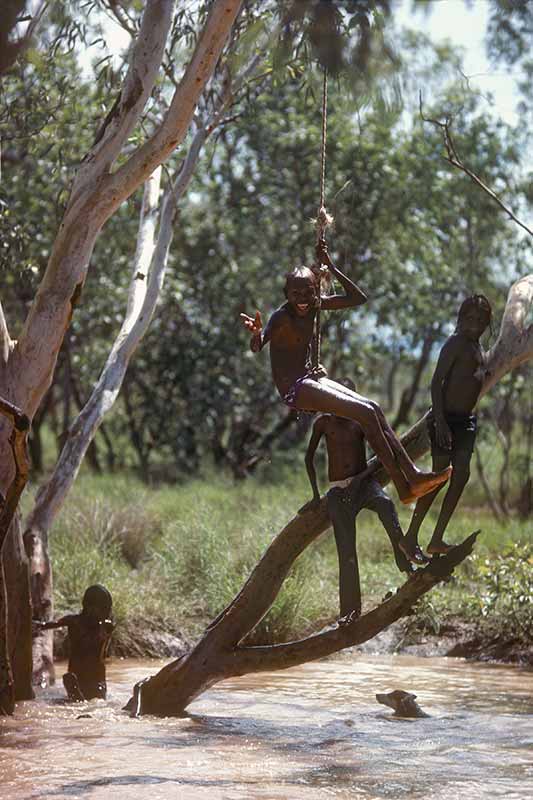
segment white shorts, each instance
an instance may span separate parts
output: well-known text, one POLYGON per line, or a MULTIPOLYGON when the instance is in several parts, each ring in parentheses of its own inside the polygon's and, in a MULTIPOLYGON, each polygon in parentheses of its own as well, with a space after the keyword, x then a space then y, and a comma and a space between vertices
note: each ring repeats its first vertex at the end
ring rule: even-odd
POLYGON ((336 481, 331 482, 330 487, 331 488, 345 488, 350 485, 350 484, 354 479, 356 477, 355 475, 344 479, 336 481))

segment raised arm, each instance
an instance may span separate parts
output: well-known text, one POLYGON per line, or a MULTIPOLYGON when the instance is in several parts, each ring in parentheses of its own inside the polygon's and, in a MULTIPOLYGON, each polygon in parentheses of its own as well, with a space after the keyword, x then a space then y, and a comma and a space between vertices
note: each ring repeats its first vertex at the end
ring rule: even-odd
POLYGON ((459 342, 455 337, 451 337, 446 342, 440 352, 436 368, 431 381, 431 393, 433 414, 435 421, 435 432, 438 445, 446 449, 450 449, 452 443, 451 432, 444 416, 444 384, 450 372, 457 357, 459 346, 459 342))
POLYGON ((335 267, 331 260, 325 241, 321 240, 317 246, 317 255, 319 262, 327 267, 332 275, 337 279, 345 291, 344 295, 323 296, 321 299, 321 305, 324 310, 335 310, 360 306, 367 301, 367 296, 361 289, 339 270, 335 267))
POLYGON ((312 489, 313 494, 313 498, 300 509, 300 513, 304 511, 320 502, 320 493, 318 487, 316 472, 314 464, 314 457, 321 438, 324 433, 324 419, 321 415, 314 423, 305 458, 305 463, 307 472, 312 489))
POLYGON ((241 312, 240 316, 241 320, 246 329, 251 333, 250 348, 252 352, 257 353, 269 342, 272 337, 273 330, 279 328, 280 319, 279 308, 269 320, 263 331, 261 313, 256 310, 255 319, 241 312))

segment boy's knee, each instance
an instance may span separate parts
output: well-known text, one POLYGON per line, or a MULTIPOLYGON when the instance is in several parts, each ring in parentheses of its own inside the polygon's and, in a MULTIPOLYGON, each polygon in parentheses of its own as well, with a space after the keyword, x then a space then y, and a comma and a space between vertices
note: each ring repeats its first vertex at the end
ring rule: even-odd
POLYGON ((389 499, 385 501, 381 501, 374 506, 374 510, 375 510, 382 524, 386 525, 390 523, 394 523, 396 513, 394 505, 389 499))
POLYGON ((453 467, 452 477, 451 479, 454 484, 464 486, 468 483, 470 476, 470 469, 468 464, 458 464, 453 467))

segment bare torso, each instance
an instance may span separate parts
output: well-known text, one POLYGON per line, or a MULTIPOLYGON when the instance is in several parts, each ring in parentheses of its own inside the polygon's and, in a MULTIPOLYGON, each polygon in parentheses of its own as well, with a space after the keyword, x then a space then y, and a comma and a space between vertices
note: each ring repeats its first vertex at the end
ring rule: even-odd
POLYGON ((466 415, 472 412, 478 400, 483 380, 483 354, 479 342, 473 340, 456 332, 449 339, 447 344, 451 346, 455 357, 450 370, 445 379, 443 386, 443 409, 445 414, 459 414, 466 415))
POLYGON ((324 415, 321 419, 326 440, 328 459, 328 476, 331 481, 337 481, 346 479, 363 471, 367 467, 365 442, 362 428, 357 422, 332 415, 324 415))
POLYGON ((283 304, 272 316, 268 325, 270 336, 270 357, 273 380, 282 398, 299 378, 303 377, 310 370, 310 345, 313 334, 313 327, 316 314, 314 310, 304 317, 297 317, 292 313, 288 304, 283 304))

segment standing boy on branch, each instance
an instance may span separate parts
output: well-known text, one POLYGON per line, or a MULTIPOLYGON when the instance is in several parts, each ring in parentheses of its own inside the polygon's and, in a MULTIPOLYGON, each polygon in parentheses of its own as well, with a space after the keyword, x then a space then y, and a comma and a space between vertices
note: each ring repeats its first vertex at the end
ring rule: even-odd
MULTIPOLYGON (((473 412, 478 400, 483 380, 484 355, 479 340, 491 321, 492 311, 489 301, 484 295, 472 295, 464 300, 459 310, 455 332, 447 340, 442 348, 431 384, 432 407, 428 419, 433 465, 433 469, 440 470, 452 463, 453 472, 427 552, 431 555, 446 554, 453 547, 443 540, 445 530, 469 479, 470 473, 469 467, 477 434, 477 417, 473 412)), ((407 533, 401 544, 402 550, 415 563, 422 564, 428 561, 418 544, 418 533, 424 519, 441 487, 437 488, 418 501, 407 533)))
MULTIPOLYGON (((377 481, 365 473, 367 466, 365 442, 363 430, 357 422, 325 414, 318 417, 314 424, 306 455, 306 466, 314 497, 301 511, 321 501, 314 464, 314 456, 321 439, 325 437, 328 459, 328 474, 331 486, 328 496, 328 511, 333 524, 339 563, 339 594, 341 618, 351 619, 361 614, 361 595, 357 554, 355 520, 359 511, 365 508, 377 513, 390 539, 398 569, 409 574, 413 569, 399 547, 403 535, 394 504, 377 481)), ((355 385, 348 379, 342 383, 355 392, 355 385)))

